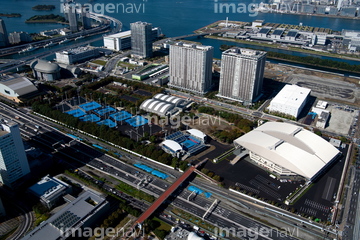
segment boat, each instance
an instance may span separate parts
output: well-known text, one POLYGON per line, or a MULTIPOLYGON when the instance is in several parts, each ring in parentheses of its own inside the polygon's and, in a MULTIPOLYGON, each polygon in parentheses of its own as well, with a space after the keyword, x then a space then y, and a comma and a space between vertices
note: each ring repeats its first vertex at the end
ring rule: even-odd
POLYGON ((81 39, 85 37, 83 36, 78 36, 80 37, 76 37, 75 40, 75 41, 81 39))
POLYGON ((34 47, 30 45, 31 46, 26 47, 28 48, 23 49, 17 53, 23 53, 33 51, 37 49, 38 49, 38 47, 34 47))
POLYGON ((62 44, 70 41, 72 41, 66 38, 65 39, 59 42, 59 44, 62 44))
POLYGON ((51 42, 48 43, 44 45, 44 48, 49 47, 56 45, 56 44, 51 41, 51 42))

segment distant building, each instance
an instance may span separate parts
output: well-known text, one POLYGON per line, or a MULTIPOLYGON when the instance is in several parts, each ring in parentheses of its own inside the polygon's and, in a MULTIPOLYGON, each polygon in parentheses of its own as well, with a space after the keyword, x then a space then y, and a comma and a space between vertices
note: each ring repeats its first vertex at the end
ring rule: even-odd
POLYGON ((271 30, 273 28, 269 27, 271 28, 267 27, 265 27, 261 29, 260 30, 257 34, 257 37, 266 38, 271 30))
POLYGON ((315 5, 309 4, 302 4, 301 7, 301 11, 302 13, 306 13, 313 14, 315 11, 315 5))
POLYGON ((0 216, 2 217, 6 216, 6 210, 5 209, 2 201, 0 197, 0 216))
POLYGON ((8 33, 7 32, 4 20, 0 18, 0 47, 5 47, 9 45, 8 33))
POLYGON ((52 81, 60 79, 61 75, 60 76, 60 71, 61 69, 59 65, 55 63, 51 63, 51 62, 39 59, 37 59, 30 63, 30 66, 33 72, 34 79, 35 78, 39 80, 52 81))
POLYGON ((328 14, 334 16, 338 14, 338 9, 335 7, 330 6, 329 9, 328 14))
POLYGON ((59 63, 69 64, 68 65, 80 62, 94 58, 100 56, 99 50, 97 48, 89 47, 85 46, 87 47, 80 47, 60 52, 56 52, 56 61, 59 63))
POLYGON ((5 123, 4 119, 0 125, 0 182, 5 185, 9 187, 14 187, 14 183, 21 178, 30 173, 30 170, 22 139, 20 133, 19 125, 13 122, 9 122, 5 123))
POLYGON ((292 41, 296 41, 296 39, 299 35, 298 30, 292 29, 291 31, 290 29, 285 37, 285 40, 292 41))
POLYGON ((222 52, 222 57, 219 92, 218 96, 228 99, 243 102, 247 104, 254 102, 260 97, 262 89, 264 72, 266 57, 266 52, 241 48, 232 48, 222 52))
POLYGON ((13 74, 15 75, 5 75, 1 77, 0 78, 0 95, 8 99, 18 103, 21 102, 22 97, 23 98, 29 98, 38 94, 38 90, 34 84, 27 78, 19 75, 17 74, 13 74))
POLYGON ((141 58, 147 58, 152 57, 152 26, 150 23, 142 22, 136 22, 130 24, 131 32, 131 47, 132 51, 131 52, 133 56, 141 58))
POLYGON ((318 32, 320 33, 316 33, 317 40, 316 43, 318 45, 326 45, 327 34, 326 33, 322 33, 318 32))
POLYGON ((183 90, 192 92, 198 94, 203 94, 210 90, 212 86, 212 66, 213 56, 214 50, 212 46, 207 46, 192 44, 186 44, 181 42, 170 46, 169 65, 169 86, 179 88, 183 90))
POLYGON ((82 231, 82 228, 88 227, 94 225, 97 220, 105 215, 110 209, 110 205, 104 197, 90 191, 86 191, 74 200, 73 200, 59 211, 43 222, 37 227, 24 236, 21 240, 33 240, 44 239, 51 240, 66 239, 65 235, 69 237, 74 236, 75 238, 78 236, 77 231, 82 231))
POLYGON ((178 112, 181 111, 188 106, 191 102, 185 100, 181 98, 175 96, 160 94, 156 94, 152 99, 148 99, 143 102, 140 106, 140 109, 144 110, 144 111, 153 113, 158 115, 161 116, 173 115, 178 112))
POLYGON ((55 178, 48 175, 44 177, 38 182, 29 188, 29 192, 33 194, 35 197, 39 198, 42 203, 48 208, 50 209, 55 206, 57 205, 62 196, 66 195, 71 190, 71 186, 64 182, 56 178, 55 178))
POLYGON ((350 17, 354 17, 356 16, 357 8, 355 7, 344 7, 342 8, 341 8, 340 12, 340 16, 350 17))
POLYGON ((78 32, 78 20, 77 16, 76 5, 73 3, 72 2, 68 3, 67 2, 63 5, 65 17, 68 20, 69 24, 69 28, 71 32, 78 32))
POLYGON ((271 38, 274 39, 281 39, 282 35, 283 34, 285 29, 277 29, 271 34, 271 38))
MULTIPOLYGON (((126 31, 110 35, 104 36, 103 40, 104 42, 104 46, 109 49, 117 51, 119 51, 131 48, 131 30, 127 30, 129 31, 126 31)), ((156 40, 159 36, 160 32, 159 28, 152 28, 152 41, 156 40)))
POLYGON ((82 7, 80 11, 81 23, 82 21, 83 29, 85 29, 86 30, 91 28, 91 19, 89 9, 85 7, 82 7))
POLYGON ((24 32, 20 31, 22 32, 13 32, 9 34, 9 40, 10 44, 17 44, 22 42, 24 43, 31 42, 32 40, 32 38, 28 33, 24 32))
POLYGON ((273 99, 270 103, 268 110, 271 112, 277 112, 292 116, 296 118, 297 118, 306 104, 308 96, 310 95, 311 89, 300 87, 296 85, 285 85, 282 89, 273 99))
POLYGON ((256 20, 252 22, 252 28, 257 28, 262 27, 262 26, 264 22, 264 20, 256 20))
POLYGON ((122 32, 115 34, 106 36, 103 38, 104 44, 105 47, 112 50, 119 51, 131 48, 131 32, 130 30, 128 31, 122 32))

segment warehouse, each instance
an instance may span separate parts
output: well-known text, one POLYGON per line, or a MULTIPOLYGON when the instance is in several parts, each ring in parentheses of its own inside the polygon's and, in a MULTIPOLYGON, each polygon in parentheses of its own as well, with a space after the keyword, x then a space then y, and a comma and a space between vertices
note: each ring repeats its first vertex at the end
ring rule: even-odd
POLYGON ((311 90, 306 88, 300 87, 296 85, 285 85, 279 93, 275 97, 270 103, 268 109, 270 112, 281 113, 287 115, 293 116, 293 117, 297 118, 306 104, 308 96, 310 95, 311 90))
POLYGON ((249 150, 250 159, 257 164, 269 171, 283 178, 296 176, 300 176, 310 181, 312 181, 324 172, 331 163, 335 161, 340 154, 339 150, 337 149, 328 142, 319 136, 299 126, 287 123, 275 122, 267 122, 254 130, 242 136, 234 141, 235 147, 249 150))

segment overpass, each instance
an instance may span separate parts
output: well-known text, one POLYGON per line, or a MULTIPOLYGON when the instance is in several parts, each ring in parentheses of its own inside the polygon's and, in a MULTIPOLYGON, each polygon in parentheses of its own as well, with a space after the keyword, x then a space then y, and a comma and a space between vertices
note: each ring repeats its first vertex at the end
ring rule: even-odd
MULTIPOLYGON (((192 166, 179 177, 170 187, 163 192, 163 193, 141 216, 136 220, 131 229, 130 232, 134 229, 135 229, 136 225, 140 224, 140 225, 155 212, 158 207, 179 187, 197 168, 198 167, 207 161, 208 160, 207 158, 202 161, 194 166, 192 166)), ((126 236, 129 236, 129 234, 126 234, 126 236)))

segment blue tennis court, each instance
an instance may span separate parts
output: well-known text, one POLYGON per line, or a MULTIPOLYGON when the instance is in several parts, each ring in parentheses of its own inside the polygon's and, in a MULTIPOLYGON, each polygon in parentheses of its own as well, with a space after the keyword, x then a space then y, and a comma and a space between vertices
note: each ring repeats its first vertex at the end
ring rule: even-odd
POLYGON ((67 112, 66 113, 75 117, 80 117, 86 115, 86 113, 79 109, 75 109, 67 112))
POLYGON ((99 122, 96 123, 99 125, 106 125, 110 127, 111 128, 116 127, 116 123, 110 120, 110 119, 107 119, 103 120, 99 122))
POLYGON ((196 194, 200 194, 204 192, 204 191, 194 186, 190 186, 189 185, 188 190, 192 192, 195 191, 196 194))
POLYGON ((91 102, 80 105, 80 107, 86 111, 86 112, 89 111, 102 107, 101 106, 99 103, 92 101, 94 102, 91 102))
POLYGON ((114 112, 117 111, 113 108, 109 106, 106 107, 102 109, 98 110, 95 111, 95 112, 102 116, 103 116, 108 113, 114 112))
POLYGON ((180 144, 186 148, 185 150, 187 150, 197 144, 197 143, 194 142, 190 140, 187 140, 183 142, 180 144))
POLYGON ((100 117, 99 117, 94 114, 88 114, 90 115, 86 115, 80 118, 80 120, 85 121, 97 122, 100 121, 100 117))
POLYGON ((110 114, 110 117, 114 119, 116 121, 121 121, 126 120, 132 117, 132 116, 129 112, 125 111, 121 111, 119 112, 115 112, 117 113, 110 114))
POLYGON ((148 124, 148 120, 147 119, 143 117, 138 115, 139 116, 136 116, 130 119, 129 119, 125 121, 133 127, 138 127, 146 124, 147 122, 148 124))

